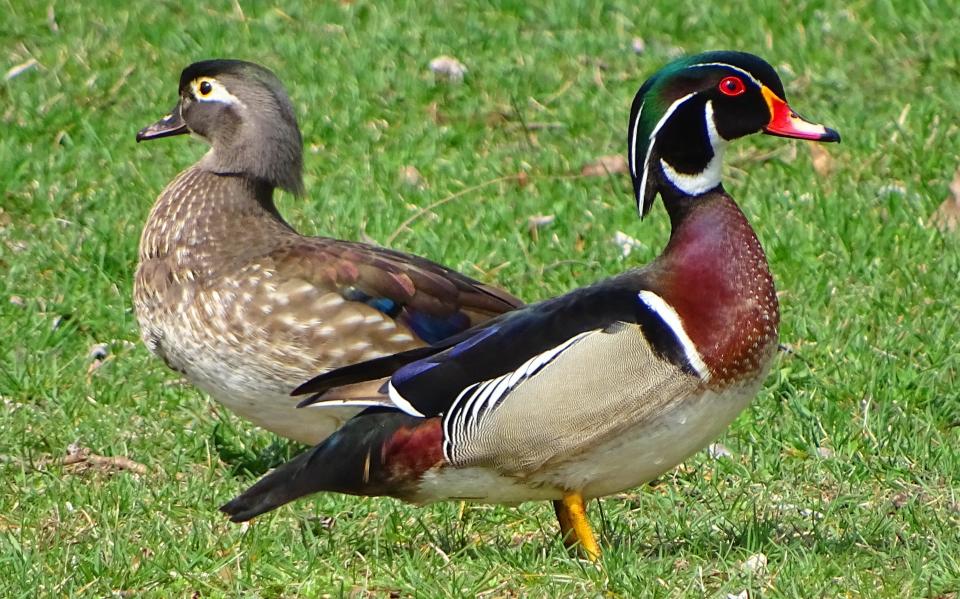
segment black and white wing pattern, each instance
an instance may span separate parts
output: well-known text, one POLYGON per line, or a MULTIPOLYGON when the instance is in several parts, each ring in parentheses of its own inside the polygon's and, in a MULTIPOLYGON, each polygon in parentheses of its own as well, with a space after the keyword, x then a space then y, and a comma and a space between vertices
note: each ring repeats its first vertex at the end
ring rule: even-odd
POLYGON ((510 390, 537 373, 547 364, 575 344, 584 334, 603 330, 617 322, 637 322, 639 307, 636 292, 624 289, 590 287, 507 314, 481 327, 454 346, 400 368, 389 379, 386 390, 395 405, 409 414, 422 417, 443 415, 448 417, 467 406, 480 410, 482 405, 491 406, 503 400, 510 390))
POLYGON ((532 357, 512 371, 491 379, 471 384, 461 391, 443 417, 444 444, 443 450, 446 460, 453 462, 457 439, 467 434, 476 434, 485 414, 492 412, 517 386, 534 376, 566 350, 585 337, 599 331, 593 330, 578 333, 558 345, 532 357))
MULTIPOLYGON (((674 366, 677 370, 701 379, 709 375, 672 309, 654 293, 644 289, 641 273, 626 275, 509 313, 469 330, 442 344, 335 370, 320 376, 304 386, 309 392, 322 393, 334 385, 352 384, 387 375, 385 367, 407 362, 388 378, 380 389, 381 401, 415 417, 443 417, 445 458, 456 463, 458 440, 474 436, 485 420, 516 392, 564 354, 591 336, 616 334, 625 325, 634 325, 651 354, 674 366)), ((325 398, 321 395, 308 401, 322 406, 325 398)), ((608 366, 601 363, 587 366, 601 370, 608 366)))

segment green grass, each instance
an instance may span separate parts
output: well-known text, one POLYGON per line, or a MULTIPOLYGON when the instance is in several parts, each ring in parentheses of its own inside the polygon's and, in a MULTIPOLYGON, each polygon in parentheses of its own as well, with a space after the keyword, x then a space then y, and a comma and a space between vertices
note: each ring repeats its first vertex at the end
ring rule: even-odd
POLYGON ((957 99, 960 95, 960 15, 951 1, 749 2, 572 2, 546 9, 520 2, 409 4, 359 1, 276 8, 271 3, 215 2, 200 10, 162 1, 134 8, 112 0, 83 3, 0 0, 3 70, 33 58, 39 65, 0 85, 0 400, 0 592, 1 596, 337 596, 725 596, 748 590, 751 597, 954 597, 960 590, 960 326, 957 311, 960 242, 923 225, 945 196, 960 155, 957 99), (266 63, 285 81, 298 110, 306 144, 307 199, 280 198, 280 208, 302 231, 383 242, 436 259, 535 301, 651 260, 665 242, 669 226, 660 205, 643 224, 637 219, 626 176, 579 178, 581 165, 602 155, 623 153, 628 106, 640 82, 676 53, 717 48, 753 50, 778 66, 795 109, 842 131, 844 143, 829 148, 831 175, 816 175, 806 143, 755 137, 732 146, 725 179, 763 240, 782 296, 782 340, 796 350, 780 357, 759 397, 720 440, 733 456, 714 460, 703 452, 647 489, 605 499, 590 509, 607 554, 599 570, 568 557, 555 538, 552 510, 544 504, 469 507, 460 519, 453 503, 420 509, 390 501, 322 495, 284 508, 244 528, 227 523, 214 509, 296 449, 238 420, 177 379, 139 343, 130 297, 140 227, 161 187, 205 149, 183 138, 135 146, 134 133, 173 106, 179 70, 192 61, 221 55, 266 63), (53 463, 72 443, 143 463, 147 474, 53 463), (440 53, 456 56, 470 68, 461 86, 435 81, 426 64, 440 53), (416 210, 470 187, 522 172, 528 180, 493 183, 443 204, 393 235, 416 210), (610 240, 619 229, 642 241, 626 259, 610 240), (90 373, 88 351, 96 343, 109 343, 110 357, 90 373), (423 174, 423 190, 404 184, 398 172, 411 164, 423 174), (534 214, 555 214, 555 222, 531 236, 526 219, 534 214), (748 573, 742 564, 755 553, 767 556, 767 569, 748 573), (642 56, 630 50, 637 34, 647 42, 642 56))

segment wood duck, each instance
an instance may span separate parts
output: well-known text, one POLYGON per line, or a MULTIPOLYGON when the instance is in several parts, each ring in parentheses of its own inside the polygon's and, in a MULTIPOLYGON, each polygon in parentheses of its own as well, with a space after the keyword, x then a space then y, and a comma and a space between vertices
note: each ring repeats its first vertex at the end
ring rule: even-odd
POLYGON ((297 410, 289 391, 318 372, 432 343, 521 305, 517 298, 425 259, 361 243, 300 235, 280 216, 272 198, 275 187, 302 194, 302 139, 292 105, 279 79, 263 66, 235 60, 214 60, 195 63, 181 72, 178 102, 170 114, 136 134, 139 141, 193 132, 212 146, 201 159, 170 182, 155 202, 142 234, 133 300, 143 339, 150 351, 240 416, 282 436, 313 445, 321 441, 359 410, 351 407, 334 410, 297 410))
POLYGON ((628 156, 637 205, 643 217, 659 193, 671 220, 672 232, 664 251, 650 264, 567 294, 508 313, 434 345, 328 372, 303 385, 296 392, 313 394, 302 404, 315 411, 343 405, 367 407, 324 443, 281 466, 221 508, 235 521, 244 521, 304 495, 320 491, 390 496, 417 503, 456 499, 498 503, 554 499, 563 538, 596 560, 600 551, 584 513, 584 499, 604 496, 635 487, 674 467, 720 434, 755 396, 777 350, 779 313, 773 281, 762 248, 746 218, 721 184, 721 162, 726 142, 756 132, 825 142, 840 141, 837 132, 801 118, 786 104, 783 86, 773 67, 754 55, 724 51, 701 54, 672 62, 644 83, 634 99, 628 125, 628 156))

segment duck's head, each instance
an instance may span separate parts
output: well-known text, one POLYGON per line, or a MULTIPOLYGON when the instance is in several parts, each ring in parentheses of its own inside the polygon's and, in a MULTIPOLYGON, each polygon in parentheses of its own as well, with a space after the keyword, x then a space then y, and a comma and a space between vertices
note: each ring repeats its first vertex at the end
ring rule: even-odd
POLYGON ((632 104, 628 134, 628 158, 637 204, 642 216, 648 212, 657 193, 696 196, 717 189, 720 185, 723 148, 728 141, 757 132, 786 137, 828 142, 840 141, 840 135, 835 131, 802 118, 786 103, 783 86, 774 68, 759 57, 743 52, 715 51, 678 59, 657 72, 641 86, 632 104))
POLYGON ((139 131, 136 136, 137 142, 192 132, 207 141, 212 149, 201 163, 214 172, 247 176, 299 195, 302 191, 302 139, 292 104, 281 82, 271 71, 257 64, 236 60, 210 60, 194 63, 182 71, 179 84, 179 100, 169 115, 139 131))

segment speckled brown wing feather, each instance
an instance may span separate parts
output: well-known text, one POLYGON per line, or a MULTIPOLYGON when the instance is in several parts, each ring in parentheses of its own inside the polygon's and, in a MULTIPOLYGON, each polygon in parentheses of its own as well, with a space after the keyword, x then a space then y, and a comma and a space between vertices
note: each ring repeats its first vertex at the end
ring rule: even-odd
POLYGON ((321 371, 414 348, 456 333, 521 304, 517 299, 429 261, 367 245, 327 239, 291 236, 264 254, 246 256, 230 265, 224 264, 196 290, 176 318, 192 329, 203 327, 212 338, 217 336, 234 352, 249 355, 244 365, 269 364, 273 371, 258 373, 268 379, 281 372, 288 390, 321 371))
MULTIPOLYGON (((496 315, 520 307, 522 302, 506 292, 484 284, 423 258, 366 244, 323 238, 300 237, 271 252, 270 257, 275 263, 279 276, 303 279, 316 285, 341 292, 346 300, 366 301, 387 313, 401 314, 405 309, 409 319, 434 320, 455 319, 458 314, 466 316, 469 322, 448 323, 458 329, 466 328, 496 315), (377 304, 378 300, 388 300, 396 305, 377 304)), ((440 337, 445 337, 455 331, 445 331, 440 337)))

